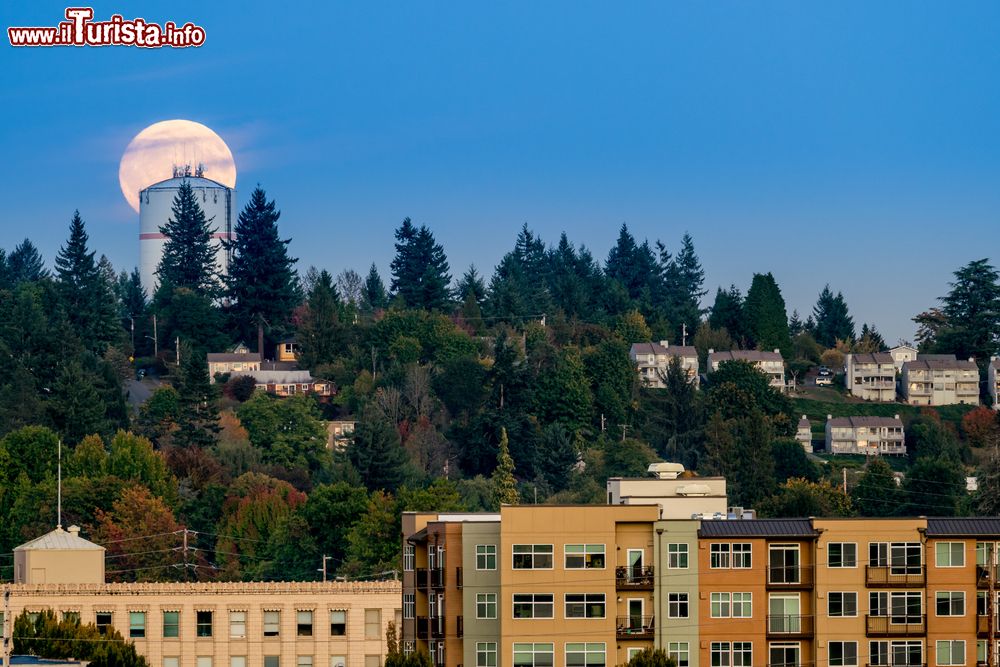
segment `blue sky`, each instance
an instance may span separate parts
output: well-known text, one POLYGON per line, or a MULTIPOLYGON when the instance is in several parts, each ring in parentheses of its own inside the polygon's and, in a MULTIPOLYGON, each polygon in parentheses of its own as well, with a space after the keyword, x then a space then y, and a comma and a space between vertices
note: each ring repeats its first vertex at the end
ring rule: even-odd
MULTIPOLYGON (((229 143, 236 157, 240 197, 260 182, 283 210, 282 229, 301 265, 364 271, 373 260, 387 278, 394 228, 405 215, 432 227, 458 276, 472 262, 488 275, 524 222, 551 243, 563 230, 603 259, 625 221, 637 236, 675 245, 690 230, 707 273, 707 288, 735 283, 745 290, 754 272, 773 271, 791 308, 808 311, 825 283, 844 293, 856 322, 876 322, 889 341, 913 336, 911 317, 947 291, 952 270, 972 259, 997 256, 1000 203, 1000 4, 993 2, 567 2, 285 3, 263 2, 119 2, 93 2, 98 20, 117 12, 154 21, 196 22, 208 31, 205 47, 187 50, 112 48, 14 49, 0 45, 0 140, 4 158, 0 246, 10 248, 27 234, 50 261, 64 239, 73 208, 82 210, 95 246, 121 268, 138 263, 138 219, 119 193, 116 166, 132 135, 159 119, 186 118, 211 126, 229 143)), ((54 25, 62 18, 64 3, 5 2, 3 25, 54 25)))

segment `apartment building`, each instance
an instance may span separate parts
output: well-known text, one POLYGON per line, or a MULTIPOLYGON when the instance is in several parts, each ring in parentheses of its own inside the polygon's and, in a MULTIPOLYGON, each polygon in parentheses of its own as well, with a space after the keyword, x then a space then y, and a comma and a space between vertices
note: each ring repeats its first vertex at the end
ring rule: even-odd
POLYGON ((912 346, 903 344, 890 349, 889 353, 893 360, 897 373, 901 372, 903 364, 907 362, 916 360, 918 355, 918 350, 912 346))
POLYGON ((954 404, 979 405, 979 371, 974 359, 958 360, 952 355, 918 355, 917 359, 903 364, 900 385, 901 392, 906 403, 913 405, 925 405, 936 406, 954 404))
POLYGON ((861 353, 859 354, 847 354, 845 358, 845 384, 851 395, 868 401, 891 402, 896 400, 896 368, 893 356, 889 353, 861 353))
POLYGON ((988 393, 991 399, 991 403, 994 410, 1000 410, 1000 357, 993 356, 990 361, 987 374, 987 387, 988 393))
POLYGON ((864 416, 834 417, 828 415, 825 431, 825 452, 833 454, 859 454, 868 456, 879 455, 906 455, 906 449, 904 428, 899 416, 889 417, 864 416))
POLYGON ((608 505, 658 505, 661 519, 689 519, 694 515, 725 515, 729 509, 725 477, 698 477, 686 473, 683 464, 662 462, 649 465, 648 471, 651 476, 639 478, 610 477, 607 482, 608 505))
POLYGON ((15 550, 16 579, 4 589, 10 592, 9 609, 13 619, 23 612, 36 613, 49 608, 60 616, 115 629, 132 642, 152 667, 380 667, 386 653, 386 633, 389 622, 401 623, 400 584, 396 581, 326 582, 104 583, 104 548, 80 537, 77 531, 57 529, 15 550))
POLYGON ((708 356, 708 366, 707 370, 709 374, 718 370, 720 364, 727 361, 745 361, 754 365, 768 376, 771 386, 782 391, 786 389, 783 359, 779 350, 769 351, 747 350, 716 351, 710 348, 708 356))
POLYGON ((663 378, 667 372, 671 360, 676 358, 692 383, 697 387, 699 383, 699 366, 697 350, 692 346, 670 346, 667 340, 658 342, 632 343, 630 350, 630 357, 633 363, 637 366, 639 374, 645 386, 653 388, 665 388, 663 378))

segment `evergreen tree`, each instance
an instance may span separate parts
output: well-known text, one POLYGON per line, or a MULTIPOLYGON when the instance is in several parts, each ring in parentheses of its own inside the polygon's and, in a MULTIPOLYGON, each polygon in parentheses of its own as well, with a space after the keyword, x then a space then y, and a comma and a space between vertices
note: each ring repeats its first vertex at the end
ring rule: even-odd
POLYGON ((847 305, 841 293, 833 294, 827 284, 820 294, 816 305, 813 311, 815 326, 813 333, 814 337, 819 344, 827 348, 834 348, 838 340, 849 342, 854 342, 855 330, 853 320, 849 315, 847 305))
POLYGON ((574 431, 590 423, 592 413, 593 399, 582 359, 577 348, 565 347, 557 354, 550 367, 540 372, 535 392, 536 412, 545 423, 557 422, 574 431))
POLYGON ((654 297, 654 290, 658 291, 660 287, 660 268, 657 264, 655 256, 648 242, 637 244, 635 239, 628 230, 627 225, 623 223, 616 244, 609 252, 605 265, 605 274, 608 279, 616 281, 625 289, 629 298, 648 310, 654 297))
POLYGON ((564 231, 560 237, 559 244, 549 252, 549 289, 554 307, 559 308, 569 317, 593 316, 593 298, 588 283, 587 266, 582 261, 564 231))
POLYGON ((289 257, 287 246, 291 239, 280 239, 277 223, 280 215, 273 200, 268 201, 264 190, 258 186, 251 195, 250 200, 239 215, 234 231, 235 240, 223 242, 225 247, 231 254, 228 273, 225 279, 226 291, 230 299, 230 311, 238 338, 245 340, 256 339, 257 327, 266 323, 271 332, 270 341, 286 332, 293 309, 300 303, 297 276, 293 267, 297 259, 289 257))
POLYGON ((486 287, 482 278, 473 264, 468 269, 463 275, 456 288, 456 296, 459 303, 474 302, 476 306, 480 308, 485 304, 486 298, 486 287))
POLYGON ((805 331, 805 323, 802 321, 797 309, 794 309, 789 319, 789 334, 793 339, 801 333, 805 331))
POLYGON ((514 255, 521 267, 525 282, 525 308, 533 314, 542 314, 552 311, 552 303, 548 288, 550 274, 548 258, 543 240, 536 235, 524 224, 517 237, 514 251, 514 255))
POLYGON ((109 430, 105 415, 105 406, 96 388, 96 378, 85 372, 80 363, 75 359, 64 364, 52 388, 52 395, 47 404, 54 424, 66 441, 74 444, 80 442, 85 436, 93 434, 107 434, 109 430))
POLYGON ((6 251, 2 248, 0 248, 0 289, 10 289, 13 285, 13 277, 9 265, 6 251))
POLYGON ((702 456, 702 431, 704 427, 704 409, 695 386, 681 365, 678 358, 673 357, 661 377, 664 387, 664 391, 656 391, 650 396, 648 417, 651 442, 657 445, 657 450, 666 460, 682 462, 687 469, 700 469, 700 460, 702 456))
POLYGON ((393 492, 403 484, 411 468, 408 457, 401 444, 399 433, 391 423, 373 411, 368 411, 358 423, 353 438, 347 449, 348 458, 361 477, 366 487, 371 491, 383 490, 393 492))
POLYGON ((127 317, 138 318, 145 314, 149 304, 146 292, 142 285, 138 268, 134 268, 132 272, 127 274, 123 271, 119 279, 119 299, 122 304, 123 311, 127 317))
POLYGON ((343 308, 333 282, 332 276, 324 269, 320 273, 307 298, 306 308, 299 327, 298 339, 301 349, 299 360, 304 367, 314 369, 320 365, 331 363, 344 348, 346 343, 346 334, 343 319, 343 308))
POLYGON ((525 274, 522 266, 514 253, 508 253, 501 260, 495 269, 488 289, 487 310, 491 316, 513 322, 521 322, 525 316, 538 316, 539 313, 531 312, 529 304, 529 291, 525 274))
POLYGON ((785 303, 778 286, 771 273, 755 274, 744 305, 748 331, 753 343, 758 349, 767 350, 779 349, 783 357, 789 358, 791 347, 785 303))
POLYGON ((216 444, 220 429, 215 404, 215 393, 208 374, 208 368, 203 355, 196 352, 188 342, 182 342, 180 348, 181 357, 178 381, 176 387, 179 397, 179 411, 177 419, 177 430, 172 434, 174 445, 183 448, 199 447, 204 449, 216 444))
POLYGON ((116 320, 117 310, 113 291, 95 260, 95 252, 88 249, 89 238, 84 223, 77 210, 70 223, 70 235, 66 245, 61 248, 55 260, 57 280, 65 311, 77 336, 88 349, 101 353, 119 337, 120 328, 116 320))
POLYGON ((391 287, 407 308, 431 310, 444 310, 449 302, 449 287, 451 280, 448 263, 442 246, 436 242, 432 233, 425 225, 417 229, 407 217, 396 231, 396 255, 391 264, 393 279, 391 287))
POLYGON ((899 486, 894 478, 892 468, 883 459, 876 457, 868 463, 856 486, 852 489, 851 494, 853 502, 862 516, 871 517, 885 517, 892 516, 898 513, 900 509, 901 497, 899 486))
POLYGON ((160 289, 169 292, 176 288, 186 288, 213 298, 218 292, 216 257, 216 246, 212 241, 213 234, 212 219, 206 219, 202 209, 189 182, 185 180, 181 183, 172 205, 172 215, 159 231, 166 236, 161 259, 157 272, 160 289))
POLYGON ((869 326, 866 322, 862 328, 860 337, 854 346, 853 351, 861 353, 874 353, 883 351, 886 347, 884 340, 874 326, 869 326))
MULTIPOLYGON (((682 325, 686 325, 687 330, 691 335, 696 330, 701 321, 702 312, 699 301, 707 292, 703 289, 704 273, 694 249, 693 238, 686 232, 683 237, 680 251, 662 267, 663 277, 663 293, 666 298, 666 313, 669 320, 675 323, 674 338, 680 339, 682 332, 682 325)), ((665 248, 661 248, 661 257, 666 256, 665 248)))
POLYGON ((537 467, 549 488, 554 492, 559 492, 567 487, 571 471, 578 459, 572 433, 560 424, 555 423, 547 426, 543 431, 539 443, 540 450, 537 467))
POLYGON ((729 290, 724 290, 720 287, 717 291, 714 303, 710 311, 708 322, 713 329, 724 329, 729 334, 730 338, 742 347, 748 347, 750 336, 744 310, 743 297, 739 289, 735 285, 731 285, 729 290))
POLYGON ((48 277, 49 273, 44 267, 44 263, 40 253, 31 241, 26 238, 10 253, 7 263, 11 283, 15 285, 25 282, 34 282, 48 277))
POLYGON ((501 428, 497 465, 492 475, 491 480, 494 507, 498 510, 501 505, 515 505, 520 504, 520 498, 514 475, 514 462, 510 454, 508 438, 506 428, 501 428))
POLYGON ((973 357, 983 363, 1000 350, 1000 275, 987 259, 980 259, 969 263, 954 272, 955 279, 948 294, 941 298, 943 305, 942 310, 948 325, 937 337, 937 349, 941 352, 952 353, 961 359, 973 357))
POLYGON ((383 281, 374 262, 371 266, 362 288, 362 307, 365 311, 370 313, 387 308, 389 303, 388 295, 383 281))
POLYGON ((133 643, 124 639, 120 633, 112 627, 99 630, 94 624, 82 624, 78 619, 66 617, 58 621, 52 609, 45 609, 40 612, 23 612, 15 619, 10 619, 13 629, 12 653, 23 655, 32 655, 47 659, 66 660, 70 659, 86 662, 98 667, 149 667, 147 660, 138 653, 133 643))

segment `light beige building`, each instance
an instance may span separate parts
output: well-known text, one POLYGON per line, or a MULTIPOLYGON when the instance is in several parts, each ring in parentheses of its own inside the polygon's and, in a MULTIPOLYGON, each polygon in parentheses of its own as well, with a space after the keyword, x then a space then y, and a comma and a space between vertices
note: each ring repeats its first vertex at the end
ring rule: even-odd
POLYGON ((74 617, 83 622, 116 629, 155 667, 380 667, 386 653, 386 634, 390 621, 401 627, 400 585, 399 581, 321 582, 104 583, 104 548, 80 537, 77 530, 65 531, 58 529, 15 549, 15 583, 8 586, 10 617, 50 609, 59 617, 74 617))
POLYGON ((803 414, 797 425, 797 429, 795 438, 802 446, 805 451, 809 453, 813 452, 812 443, 812 438, 811 425, 806 415, 803 414))
POLYGON ((937 406, 953 404, 979 405, 979 371, 974 359, 958 360, 952 355, 919 355, 917 359, 903 364, 900 386, 905 402, 914 405, 924 405, 937 406))
POLYGON ((211 377, 214 382, 217 375, 223 375, 238 371, 259 371, 261 367, 261 355, 257 353, 252 353, 245 344, 240 343, 229 352, 223 353, 210 353, 206 354, 210 379, 211 377))
POLYGON ((862 353, 845 355, 845 385, 853 396, 869 401, 890 402, 896 400, 896 367, 891 353, 862 353))
POLYGON ((685 470, 683 465, 678 463, 654 463, 649 466, 650 477, 630 478, 613 477, 607 480, 607 496, 609 505, 658 505, 660 509, 660 519, 690 519, 695 515, 727 515, 727 496, 726 481, 724 477, 706 477, 684 476, 685 470))
POLYGON ((885 455, 906 455, 905 437, 903 425, 898 414, 891 418, 870 416, 855 416, 834 418, 828 415, 826 426, 825 449, 828 453, 837 454, 885 455))
POLYGON ((258 390, 265 391, 280 397, 285 397, 297 394, 312 394, 324 399, 335 394, 333 383, 324 380, 314 379, 308 370, 259 370, 257 371, 232 372, 231 377, 235 378, 249 376, 255 378, 255 385, 258 390))
POLYGON ((749 350, 714 351, 710 348, 708 356, 708 372, 712 373, 718 370, 720 364, 727 361, 745 361, 754 365, 769 377, 771 386, 782 391, 786 389, 783 359, 778 349, 771 351, 749 350))
POLYGON ((992 406, 994 410, 1000 410, 1000 357, 993 356, 990 361, 987 374, 987 387, 988 393, 992 400, 992 406))
POLYGON ((889 350, 889 353, 892 358, 897 372, 901 372, 903 364, 909 361, 916 361, 918 354, 918 350, 910 345, 900 345, 889 350))
POLYGON ((653 342, 643 343, 632 343, 630 350, 630 357, 637 367, 640 376, 646 386, 653 388, 665 388, 663 377, 667 372, 670 363, 673 358, 677 358, 690 381, 697 387, 699 383, 699 367, 697 350, 692 346, 670 346, 667 340, 657 343, 653 342))
POLYGON ((329 449, 344 450, 353 436, 356 426, 356 422, 352 420, 334 420, 326 422, 327 433, 328 435, 327 446, 329 449))

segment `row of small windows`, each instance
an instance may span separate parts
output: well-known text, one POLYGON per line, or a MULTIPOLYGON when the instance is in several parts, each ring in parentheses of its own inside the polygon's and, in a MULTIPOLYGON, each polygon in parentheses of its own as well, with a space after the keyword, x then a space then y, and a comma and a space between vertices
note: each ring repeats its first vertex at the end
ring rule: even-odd
MULTIPOLYGON (((602 619, 606 617, 606 595, 602 593, 568 593, 563 596, 564 608, 564 617, 568 619, 602 619)), ((512 600, 513 619, 554 618, 555 598, 554 594, 526 593, 513 595, 512 600)), ((476 619, 496 619, 498 606, 496 593, 476 593, 476 619)), ((415 594, 403 594, 403 618, 410 619, 415 618, 415 594)))
MULTIPOLYGON (((902 667, 922 665, 923 648, 919 641, 871 641, 869 645, 869 654, 866 663, 873 667, 902 667)), ((710 667, 753 667, 752 642, 710 642, 710 667)), ((966 665, 966 640, 937 640, 935 644, 936 664, 940 667, 954 667, 966 665)), ((828 646, 828 663, 830 667, 859 667, 858 641, 829 641, 828 646)), ((795 643, 770 643, 769 648, 769 664, 799 664, 799 645, 795 643)), ((986 642, 980 640, 977 644, 977 662, 984 663, 986 659, 986 642)), ((678 658, 678 667, 686 667, 686 654, 684 664, 678 658)))
MULTIPOLYGON (((580 642, 578 643, 566 643, 564 647, 566 667, 603 667, 607 664, 606 651, 606 644, 602 642, 580 642)), ((513 643, 513 661, 514 667, 554 667, 555 646, 553 643, 513 643)), ((496 642, 477 642, 477 667, 496 667, 496 642)))
MULTIPOLYGON (((195 637, 210 638, 216 635, 215 612, 207 610, 197 610, 195 614, 195 637)), ((133 638, 146 638, 148 634, 148 611, 130 611, 128 615, 128 637, 133 638)), ((162 611, 162 638, 180 638, 182 620, 180 611, 162 611)), ((229 638, 247 638, 247 611, 229 611, 228 615, 229 623, 229 638)), ((381 639, 381 609, 365 609, 365 639, 381 639)), ((298 610, 296 614, 296 637, 310 637, 314 635, 314 612, 310 610, 298 610)), ((262 633, 264 637, 279 637, 281 611, 263 611, 262 633)), ((330 636, 345 636, 347 627, 347 610, 329 610, 330 636)), ((113 626, 113 614, 109 612, 96 612, 95 624, 101 632, 113 626)), ((79 612, 63 612, 63 618, 80 620, 79 612)))
MULTIPOLYGON (((297 655, 295 659, 295 667, 314 667, 314 657, 310 655, 297 655)), ((281 667, 280 655, 264 655, 262 662, 262 667, 281 667)), ((346 667, 347 659, 346 655, 332 655, 329 659, 329 667, 346 667)), ((229 667, 248 667, 247 656, 230 656, 229 661, 229 667)), ((381 655, 365 655, 365 667, 381 667, 381 655)), ((197 656, 196 661, 196 667, 214 667, 213 656, 197 656)), ((162 660, 162 667, 180 667, 180 658, 176 656, 165 656, 162 660)))

